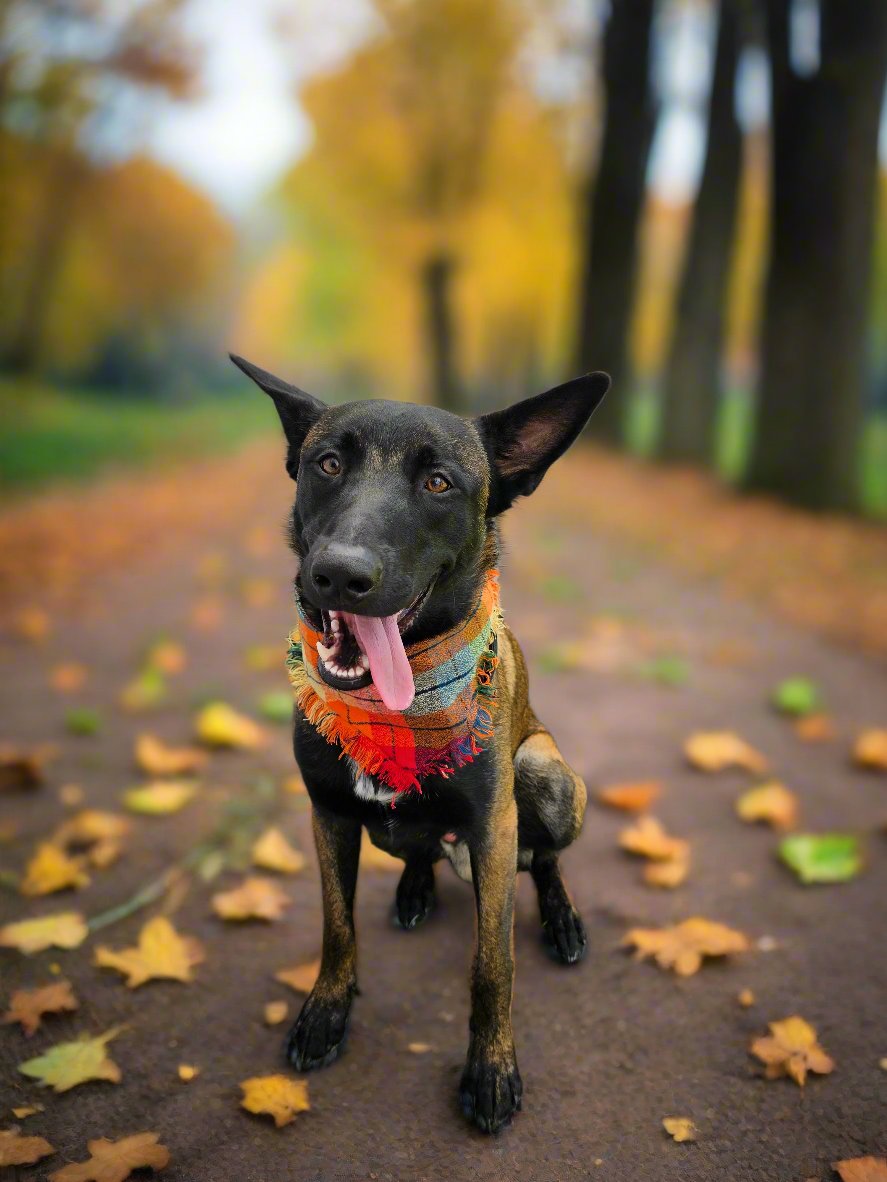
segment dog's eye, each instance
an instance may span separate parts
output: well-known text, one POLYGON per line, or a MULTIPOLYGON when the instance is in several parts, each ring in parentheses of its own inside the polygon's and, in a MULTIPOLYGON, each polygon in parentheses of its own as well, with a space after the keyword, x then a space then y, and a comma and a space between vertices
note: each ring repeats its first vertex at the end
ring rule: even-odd
POLYGON ((330 476, 337 476, 341 471, 341 462, 334 454, 328 454, 319 459, 319 466, 324 473, 330 476))
POLYGON ((441 474, 437 473, 431 476, 425 481, 424 488, 428 491, 434 493, 441 493, 446 491, 451 488, 451 485, 441 474))

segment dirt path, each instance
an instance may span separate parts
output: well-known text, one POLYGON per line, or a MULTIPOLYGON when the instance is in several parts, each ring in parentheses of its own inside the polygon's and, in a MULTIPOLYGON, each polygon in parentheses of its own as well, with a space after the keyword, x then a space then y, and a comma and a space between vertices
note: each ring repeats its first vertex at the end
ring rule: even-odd
MULTIPOLYGON (((39 1099, 46 1111, 23 1122, 28 1133, 48 1136, 59 1155, 19 1176, 40 1178, 85 1154, 85 1139, 155 1129, 172 1153, 169 1182, 284 1182, 314 1179, 607 1179, 613 1182, 792 1182, 832 1178, 832 1160, 887 1151, 887 989, 887 840, 887 779, 851 768, 848 744, 861 726, 887 724, 884 663, 837 648, 653 560, 645 548, 591 531, 558 507, 594 480, 582 455, 568 460, 511 519, 503 578, 505 608, 529 655, 535 705, 589 785, 656 777, 666 785, 655 815, 692 845, 692 873, 678 890, 660 892, 642 884, 639 866, 616 847, 625 818, 590 804, 583 836, 564 859, 571 888, 591 931, 591 955, 577 970, 554 966, 540 947, 531 883, 519 881, 515 1030, 526 1101, 512 1128, 493 1141, 465 1125, 454 1100, 465 1047, 473 917, 471 893, 445 868, 439 869, 439 908, 426 926, 408 935, 392 928, 388 917, 396 876, 366 869, 357 892, 361 983, 346 1054, 337 1065, 310 1077, 312 1110, 283 1130, 238 1110, 239 1080, 280 1070, 282 1031, 261 1022, 266 1001, 298 998, 273 980, 274 971, 315 957, 320 935, 319 888, 303 799, 282 795, 280 825, 309 856, 309 870, 285 883, 293 904, 279 924, 226 926, 209 911, 210 887, 198 882, 172 899, 176 927, 205 941, 207 956, 194 984, 152 983, 134 993, 90 964, 95 943, 130 947, 149 911, 127 918, 72 952, 0 953, 3 1002, 14 988, 45 983, 57 963, 82 1000, 79 1014, 50 1018, 30 1041, 15 1027, 0 1028, 0 1111, 39 1099), (777 863, 773 832, 739 822, 732 801, 751 779, 741 772, 705 776, 686 767, 680 746, 691 730, 735 728, 770 758, 773 769, 800 796, 803 827, 863 833, 868 865, 859 880, 835 887, 803 888, 777 863), (664 925, 698 913, 749 933, 755 950, 683 980, 631 959, 619 945, 628 927, 664 925), (112 1047, 124 1079, 46 1095, 16 1072, 16 1064, 81 1031, 100 1032, 121 1021, 129 1026, 112 1047), (798 1013, 813 1024, 838 1067, 800 1090, 790 1081, 765 1082, 746 1048, 768 1021, 798 1013), (766 704, 774 684, 794 673, 820 682, 839 734, 830 744, 805 744, 766 704), (665 1115, 689 1115, 701 1129, 698 1143, 676 1145, 661 1130, 665 1115), (175 1075, 178 1063, 198 1063, 203 1074, 186 1086, 175 1075), (684 683, 673 687, 649 674, 673 675, 677 657, 687 670, 684 683), (735 999, 744 986, 753 989, 757 1004, 744 1010, 735 999), (410 1042, 431 1044, 424 1055, 406 1051, 410 1042)), ((251 713, 263 691, 284 688, 282 668, 248 669, 245 654, 257 646, 280 646, 292 619, 287 590, 292 564, 280 538, 290 485, 278 472, 278 448, 264 445, 245 458, 200 468, 201 488, 167 492, 148 545, 125 545, 67 607, 60 598, 43 645, 7 638, 0 651, 1 739, 60 744, 47 784, 33 794, 4 797, 0 817, 19 826, 17 841, 0 849, 6 865, 19 870, 35 842, 64 818, 58 787, 76 781, 90 806, 119 809, 119 793, 138 779, 132 763, 133 738, 147 728, 174 742, 189 739, 196 702, 217 696, 251 713), (148 716, 126 715, 116 703, 147 645, 163 633, 182 643, 189 658, 165 702, 148 716), (91 677, 78 693, 62 697, 48 687, 49 671, 60 661, 83 661, 91 677), (105 725, 96 737, 68 736, 63 717, 72 705, 98 707, 105 725)), ((127 855, 80 893, 33 901, 0 894, 1 920, 79 908, 89 917, 126 899, 200 839, 231 795, 267 773, 279 784, 292 770, 286 727, 273 727, 262 752, 214 755, 201 795, 174 818, 139 818, 127 855)), ((132 500, 121 537, 142 527, 132 500)), ((75 515, 90 547, 90 514, 75 515)))

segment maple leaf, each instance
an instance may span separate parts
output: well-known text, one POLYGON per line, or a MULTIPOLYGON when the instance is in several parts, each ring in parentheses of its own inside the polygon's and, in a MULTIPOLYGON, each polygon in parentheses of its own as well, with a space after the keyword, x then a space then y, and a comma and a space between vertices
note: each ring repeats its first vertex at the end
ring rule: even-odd
POLYGON ((88 935, 88 929, 81 914, 76 912, 65 912, 12 923, 0 928, 0 947, 13 947, 26 954, 42 951, 50 947, 69 949, 78 947, 88 935))
POLYGON ((59 826, 52 836, 53 843, 66 850, 73 849, 86 850, 88 861, 97 868, 105 868, 110 865, 121 855, 123 842, 132 830, 132 823, 129 819, 110 812, 93 809, 84 809, 69 818, 59 826))
POLYGON ((252 860, 255 865, 265 869, 288 874, 296 874, 305 868, 306 860, 302 853, 291 846, 284 835, 278 828, 273 827, 268 829, 257 839, 252 848, 252 860))
POLYGON ((22 638, 35 643, 42 643, 48 636, 52 629, 52 622, 47 612, 38 607, 27 607, 20 610, 16 615, 13 622, 16 633, 22 638))
POLYGON ((135 761, 142 771, 151 776, 179 776, 191 774, 204 767, 208 758, 207 753, 193 747, 171 747, 154 735, 146 733, 137 738, 135 748, 135 761))
POLYGON ((864 731, 857 737, 853 749, 853 758, 859 766, 873 770, 887 770, 887 729, 869 729, 864 731))
POLYGON ((605 786, 598 790, 596 797, 599 802, 613 808, 634 813, 646 813, 653 803, 661 795, 662 787, 660 781, 637 781, 639 782, 622 783, 605 786))
POLYGON ((197 782, 181 780, 161 780, 127 790, 122 797, 124 805, 130 811, 142 814, 162 816, 178 812, 193 798, 197 790, 197 782))
POLYGON ((765 1064, 765 1078, 774 1079, 788 1074, 800 1087, 804 1085, 808 1071, 820 1074, 829 1074, 834 1068, 835 1064, 818 1043, 815 1029, 798 1015, 783 1020, 769 1023, 770 1035, 759 1037, 752 1042, 749 1052, 765 1064))
POLYGON ((276 1074, 271 1076, 256 1077, 243 1081, 240 1086, 244 1094, 240 1105, 248 1111, 255 1114, 264 1114, 272 1116, 278 1128, 290 1123, 299 1112, 311 1110, 308 1098, 308 1085, 306 1081, 293 1079, 283 1075, 276 1074))
POLYGON ((664 860, 647 862, 643 870, 643 881, 649 885, 664 889, 675 889, 684 882, 689 872, 690 864, 689 851, 664 860))
POLYGON ((117 952, 102 946, 96 949, 94 962, 97 966, 114 969, 127 977, 126 985, 130 988, 135 988, 153 979, 170 979, 188 983, 193 979, 192 968, 206 959, 202 945, 194 938, 181 936, 166 917, 158 916, 146 923, 140 932, 138 946, 117 952))
POLYGON ((697 1141, 698 1131, 693 1121, 686 1117, 664 1117, 661 1121, 666 1132, 678 1143, 697 1141))
POLYGON ((40 1026, 42 1014, 75 1011, 79 1004, 68 981, 61 980, 32 990, 17 990, 12 995, 9 1009, 0 1019, 0 1023, 5 1024, 19 1022, 25 1035, 30 1038, 40 1026))
POLYGON ((102 1138, 89 1141, 87 1146, 91 1156, 88 1161, 70 1164, 49 1175, 49 1182, 124 1182, 135 1169, 147 1169, 162 1170, 170 1161, 169 1151, 159 1141, 159 1135, 151 1131, 128 1136, 117 1141, 102 1138))
POLYGON ((21 1165, 28 1165, 36 1163, 40 1159, 56 1152, 53 1146, 44 1138, 37 1136, 24 1136, 14 1129, 0 1131, 0 1168, 21 1165))
POLYGON ((91 1080, 102 1080, 118 1083, 121 1078, 120 1068, 107 1056, 106 1044, 119 1035, 123 1027, 115 1027, 103 1034, 92 1038, 85 1034, 76 1040, 55 1045, 42 1055, 31 1059, 19 1065, 18 1071, 61 1093, 91 1080))
POLYGON ((288 896, 277 883, 272 880, 258 876, 250 876, 243 881, 240 886, 231 890, 215 894, 212 898, 212 905, 216 914, 227 920, 245 920, 254 918, 272 921, 280 918, 291 901, 288 896))
POLYGON ((704 957, 723 956, 748 950, 749 942, 745 935, 722 924, 699 917, 693 917, 673 926, 662 929, 631 929, 622 942, 636 946, 636 960, 652 956, 663 969, 673 969, 678 976, 694 975, 701 966, 704 957))
POLYGON ((273 1001, 266 1003, 264 1009, 264 1020, 266 1025, 273 1026, 280 1024, 286 1019, 289 1009, 288 1004, 284 1001, 273 1001))
POLYGON ((41 896, 67 889, 77 889, 88 885, 90 880, 83 868, 82 859, 72 858, 62 849, 48 842, 39 844, 36 852, 28 864, 20 889, 22 894, 29 896, 41 896))
POLYGON ((619 837, 620 847, 628 852, 657 861, 668 861, 686 858, 689 846, 686 841, 668 835, 658 820, 650 816, 645 816, 638 819, 634 825, 623 830, 619 837))
POLYGON ((46 764, 54 757, 56 750, 54 745, 45 744, 29 749, 22 748, 3 742, 0 746, 0 791, 32 789, 40 786, 44 781, 46 764))
POLYGON ((81 689, 88 679, 88 671, 85 665, 75 662, 59 663, 51 670, 49 679, 51 688, 60 693, 72 693, 81 689))
POLYGON ((728 731, 721 732, 699 732, 692 735, 685 741, 684 752, 690 764, 701 770, 714 772, 724 770, 731 767, 739 767, 755 774, 761 774, 767 770, 767 759, 737 735, 728 731))
POLYGON ((839 1175, 841 1182, 887 1182, 887 1159, 880 1157, 866 1156, 861 1158, 845 1159, 832 1163, 832 1167, 839 1175))
POLYGON ((298 992, 311 993, 320 971, 320 958, 310 962, 288 969, 281 970, 275 973, 275 980, 287 985, 298 992))
POLYGON ((748 790, 739 797, 735 806, 737 814, 742 820, 751 823, 763 821, 778 829, 793 829, 797 822, 798 808, 798 797, 782 784, 776 781, 772 781, 758 787, 748 790))
POLYGON ((853 834, 794 834, 780 841, 779 856, 798 876, 804 884, 845 882, 855 878, 862 866, 862 857, 857 839, 853 834))
POLYGON ((264 731, 253 720, 238 712, 224 702, 213 702, 204 707, 199 714, 196 721, 196 729, 199 740, 210 746, 252 750, 261 745, 265 737, 264 731))

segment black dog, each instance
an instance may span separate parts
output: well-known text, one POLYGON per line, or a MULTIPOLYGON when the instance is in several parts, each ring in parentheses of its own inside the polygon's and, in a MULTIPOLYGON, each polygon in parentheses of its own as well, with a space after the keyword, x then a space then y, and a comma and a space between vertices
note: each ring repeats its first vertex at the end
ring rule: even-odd
MULTIPOLYGON (((497 517, 518 497, 533 492, 552 463, 574 442, 610 384, 606 374, 592 373, 506 409, 469 421, 435 408, 385 401, 366 401, 331 407, 236 356, 231 359, 273 399, 287 437, 287 472, 298 484, 291 520, 291 544, 300 561, 296 589, 304 616, 331 644, 319 647, 318 668, 325 684, 342 690, 373 684, 371 645, 359 641, 383 621, 393 621, 411 647, 452 630, 473 613, 486 572, 498 566, 497 517)), ((529 705, 526 666, 516 641, 504 625, 499 629, 493 733, 474 759, 448 776, 431 774, 417 791, 399 793, 392 811, 392 794, 376 777, 365 775, 298 712, 293 746, 313 804, 313 827, 322 880, 324 923, 322 961, 318 980, 289 1035, 287 1058, 298 1071, 331 1063, 342 1043, 357 980, 353 906, 362 826, 377 845, 405 861, 394 908, 397 921, 408 930, 426 918, 434 902, 434 863, 446 855, 460 874, 473 880, 477 910, 477 944, 471 983, 470 1044, 459 1091, 464 1112, 484 1131, 497 1132, 520 1106, 522 1089, 511 1030, 515 871, 529 868, 537 888, 544 934, 555 956, 568 965, 582 958, 587 936, 561 877, 557 853, 574 841, 581 828, 587 791, 529 705)), ((375 684, 386 700, 397 697, 399 682, 375 684)))

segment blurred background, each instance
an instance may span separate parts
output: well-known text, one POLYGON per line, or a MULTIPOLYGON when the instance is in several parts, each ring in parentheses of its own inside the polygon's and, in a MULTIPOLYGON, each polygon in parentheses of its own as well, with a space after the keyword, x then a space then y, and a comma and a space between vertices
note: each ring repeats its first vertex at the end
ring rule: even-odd
POLYGON ((878 0, 293 0, 0 0, 0 384, 2 488, 7 492, 93 472, 108 462, 211 449, 275 424, 224 357, 231 348, 332 400, 371 396, 433 401, 465 412, 503 403, 593 367, 611 371, 615 387, 589 433, 610 448, 710 470, 742 490, 763 491, 810 508, 887 515, 887 5, 878 0))

